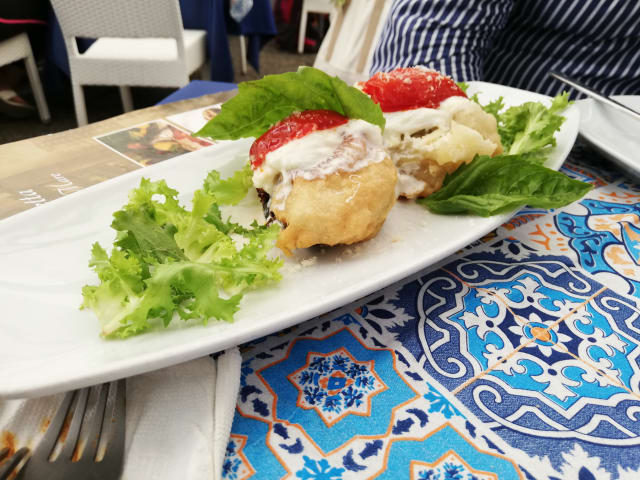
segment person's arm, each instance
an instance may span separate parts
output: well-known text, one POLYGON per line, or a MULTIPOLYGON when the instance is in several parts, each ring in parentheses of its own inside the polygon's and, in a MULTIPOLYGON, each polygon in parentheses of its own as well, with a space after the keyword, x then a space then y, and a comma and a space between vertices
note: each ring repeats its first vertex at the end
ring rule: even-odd
POLYGON ((423 65, 451 76, 458 81, 479 80, 483 78, 483 59, 496 37, 504 27, 513 5, 513 0, 428 0, 417 2, 410 0, 395 0, 374 53, 371 74, 380 71, 387 71, 400 67, 423 65))

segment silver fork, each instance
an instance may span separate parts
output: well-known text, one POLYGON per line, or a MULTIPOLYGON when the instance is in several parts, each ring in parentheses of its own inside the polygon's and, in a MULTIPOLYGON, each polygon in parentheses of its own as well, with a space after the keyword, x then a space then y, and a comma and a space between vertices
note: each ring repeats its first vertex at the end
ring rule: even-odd
POLYGON ((119 480, 123 465, 125 440, 125 380, 93 387, 74 391, 67 394, 45 434, 27 463, 20 473, 20 480, 58 480, 79 478, 89 480, 119 480), (87 411, 88 397, 96 397, 92 415, 87 411))
POLYGON ((4 448, 0 450, 0 480, 5 480, 11 477, 12 474, 17 467, 21 462, 25 456, 29 453, 29 448, 24 447, 14 452, 10 457, 11 450, 8 448, 4 448))

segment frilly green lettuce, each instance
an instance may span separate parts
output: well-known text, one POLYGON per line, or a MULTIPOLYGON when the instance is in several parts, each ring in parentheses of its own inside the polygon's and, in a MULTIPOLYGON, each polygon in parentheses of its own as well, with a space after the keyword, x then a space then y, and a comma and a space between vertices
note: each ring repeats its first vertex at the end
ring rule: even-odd
POLYGON ((194 192, 191 210, 179 205, 176 192, 162 180, 153 182, 143 178, 139 186, 130 193, 128 204, 114 214, 112 227, 118 232, 110 255, 97 243, 92 246, 90 265, 97 273, 100 283, 83 287, 83 303, 81 307, 93 310, 101 324, 101 334, 106 337, 128 337, 152 328, 156 324, 167 326, 177 316, 183 319, 201 319, 205 323, 212 318, 231 322, 244 292, 280 279, 279 269, 283 261, 267 257, 279 232, 278 225, 261 226, 254 223, 249 229, 222 217, 220 205, 238 203, 246 194, 251 184, 251 169, 246 167, 227 180, 221 180, 218 172, 212 171, 205 180, 203 188, 194 192))

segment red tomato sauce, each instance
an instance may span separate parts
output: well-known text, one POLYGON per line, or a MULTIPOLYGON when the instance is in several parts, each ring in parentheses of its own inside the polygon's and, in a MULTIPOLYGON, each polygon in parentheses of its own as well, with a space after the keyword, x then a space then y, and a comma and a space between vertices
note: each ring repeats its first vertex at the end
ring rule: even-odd
POLYGON ((250 151, 250 156, 252 168, 256 169, 263 163, 265 158, 268 153, 277 149, 293 140, 301 138, 312 132, 332 128, 347 123, 348 118, 336 112, 328 110, 311 110, 295 113, 277 123, 255 141, 252 145, 250 151))
POLYGON ((399 68, 387 73, 380 71, 362 85, 364 93, 368 94, 374 101, 379 104, 383 112, 392 112, 422 108, 438 108, 442 101, 453 96, 460 96, 467 97, 452 79, 435 71, 415 67, 413 68, 399 68))

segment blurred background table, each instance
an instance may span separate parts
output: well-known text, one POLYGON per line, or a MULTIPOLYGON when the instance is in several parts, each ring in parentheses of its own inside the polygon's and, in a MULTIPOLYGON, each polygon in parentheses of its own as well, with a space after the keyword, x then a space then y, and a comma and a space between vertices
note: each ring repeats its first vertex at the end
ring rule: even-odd
POLYGON ((0 145, 0 159, 11 159, 15 161, 0 162, 0 219, 71 193, 75 191, 142 167, 97 142, 94 137, 143 123, 165 118, 172 115, 222 102, 234 95, 235 83, 194 81, 167 98, 171 103, 162 102, 158 105, 120 115, 79 128, 0 145))
MULTIPOLYGON (((247 48, 247 60, 259 72, 259 55, 261 47, 277 33, 270 0, 254 0, 252 8, 240 23, 231 18, 229 11, 229 0, 179 0, 184 28, 189 29, 199 29, 207 31, 207 54, 211 64, 211 80, 230 82, 234 80, 232 61, 227 34, 246 36, 248 41, 247 48)), ((69 70, 66 51, 59 25, 51 9, 47 35, 47 60, 68 76, 69 70)))

